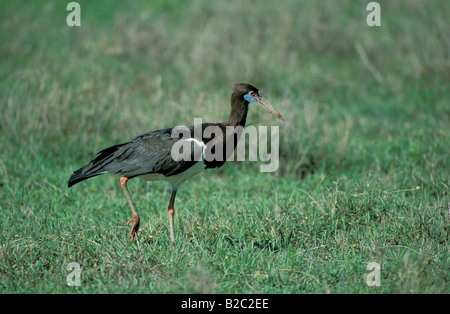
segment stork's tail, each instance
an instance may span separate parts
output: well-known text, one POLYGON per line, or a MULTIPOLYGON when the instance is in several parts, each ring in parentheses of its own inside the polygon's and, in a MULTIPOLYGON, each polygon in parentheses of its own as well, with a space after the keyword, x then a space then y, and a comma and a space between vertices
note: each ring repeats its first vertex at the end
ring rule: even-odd
POLYGON ((91 174, 87 175, 82 173, 83 168, 79 168, 81 169, 76 170, 71 176, 68 182, 68 186, 69 188, 74 185, 80 182, 90 178, 101 174, 102 173, 91 174))
POLYGON ((71 176, 68 182, 68 186, 69 188, 74 185, 89 178, 93 177, 110 172, 106 169, 105 169, 108 164, 111 160, 114 154, 121 145, 115 145, 105 149, 99 152, 96 158, 92 160, 89 164, 75 171, 71 176))

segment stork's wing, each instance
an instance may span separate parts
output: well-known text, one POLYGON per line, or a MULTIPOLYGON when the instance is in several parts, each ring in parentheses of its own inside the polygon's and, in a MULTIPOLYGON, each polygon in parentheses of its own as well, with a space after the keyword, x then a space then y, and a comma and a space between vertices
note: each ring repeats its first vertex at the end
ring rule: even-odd
MULTIPOLYGON (((146 174, 157 173, 169 176, 177 174, 191 167, 198 161, 194 155, 194 149, 190 159, 176 161, 172 158, 171 153, 172 145, 181 139, 172 137, 173 128, 168 128, 143 134, 126 143, 115 145, 100 151, 94 159, 90 163, 74 172, 69 181, 69 187, 79 182, 94 176, 106 173, 117 173, 130 178, 146 174)), ((193 133, 193 126, 188 130, 193 133)))

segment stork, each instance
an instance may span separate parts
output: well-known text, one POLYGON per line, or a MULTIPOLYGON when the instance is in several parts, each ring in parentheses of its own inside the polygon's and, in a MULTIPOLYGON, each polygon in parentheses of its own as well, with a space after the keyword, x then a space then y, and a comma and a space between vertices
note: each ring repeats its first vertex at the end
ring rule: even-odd
POLYGON ((228 121, 216 123, 204 123, 182 129, 176 127, 163 129, 142 134, 127 142, 109 147, 102 150, 86 165, 73 173, 68 182, 68 187, 90 178, 103 174, 111 173, 120 175, 120 182, 125 194, 132 212, 132 217, 126 224, 133 223, 129 235, 131 243, 135 237, 140 227, 140 219, 127 186, 128 180, 136 177, 140 177, 148 181, 165 181, 169 183, 171 188, 171 195, 168 207, 170 238, 173 245, 175 240, 174 229, 174 204, 178 188, 189 178, 199 173, 205 169, 221 167, 226 161, 235 148, 242 132, 238 131, 231 133, 227 132, 227 128, 241 130, 245 126, 249 104, 253 104, 264 109, 283 121, 285 120, 262 95, 256 87, 245 83, 235 84, 231 99, 231 111, 228 121), (174 158, 173 149, 175 144, 183 146, 182 158, 174 158), (213 136, 206 137, 202 135, 205 129, 216 128, 213 136), (182 130, 188 130, 188 136, 180 137, 182 130), (233 148, 227 150, 227 145, 233 148))

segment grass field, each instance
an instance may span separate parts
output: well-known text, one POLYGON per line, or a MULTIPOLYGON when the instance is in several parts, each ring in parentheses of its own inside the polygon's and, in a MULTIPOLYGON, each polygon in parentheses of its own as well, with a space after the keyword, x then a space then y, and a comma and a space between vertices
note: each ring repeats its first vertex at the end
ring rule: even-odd
POLYGON ((366 1, 255 1, 81 1, 81 27, 67 27, 66 1, 1 1, 0 7, 0 293, 449 293, 450 77, 450 2, 417 0, 380 1, 382 27, 368 27, 366 1), (177 243, 170 249, 167 208, 170 192, 166 183, 133 180, 128 183, 142 222, 137 242, 128 243, 129 228, 124 224, 132 216, 117 176, 99 176, 68 189, 66 183, 72 172, 87 163, 100 149, 128 140, 144 132, 177 125, 192 125, 195 116, 211 122, 227 120, 229 112, 229 99, 233 83, 248 82, 258 87, 286 119, 285 124, 255 107, 250 108, 247 124, 280 126, 280 169, 276 173, 260 173, 260 162, 229 162, 223 169, 203 172, 182 187, 177 196, 175 220, 177 243), (81 286, 67 286, 67 265, 73 261, 82 265, 81 286), (368 286, 366 282, 371 261, 380 264, 380 286, 368 286))

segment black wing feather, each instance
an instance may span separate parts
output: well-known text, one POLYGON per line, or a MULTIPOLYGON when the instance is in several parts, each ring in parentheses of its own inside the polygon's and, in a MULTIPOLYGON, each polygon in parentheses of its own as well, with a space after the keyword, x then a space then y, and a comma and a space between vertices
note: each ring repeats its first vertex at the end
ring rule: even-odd
POLYGON ((69 187, 79 182, 98 175, 108 173, 116 173, 131 178, 141 175, 153 173, 159 173, 168 176, 177 174, 193 166, 196 162, 193 158, 192 161, 174 161, 171 156, 171 149, 173 144, 180 139, 171 137, 172 128, 168 128, 143 134, 125 143, 109 147, 99 152, 95 158, 83 167, 75 171, 70 178, 68 184, 69 187))

